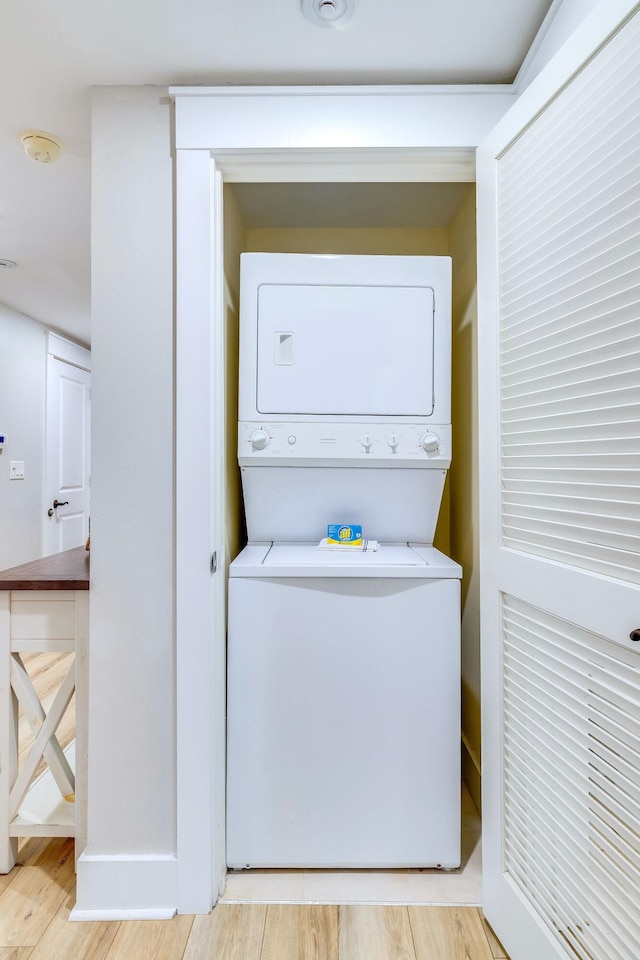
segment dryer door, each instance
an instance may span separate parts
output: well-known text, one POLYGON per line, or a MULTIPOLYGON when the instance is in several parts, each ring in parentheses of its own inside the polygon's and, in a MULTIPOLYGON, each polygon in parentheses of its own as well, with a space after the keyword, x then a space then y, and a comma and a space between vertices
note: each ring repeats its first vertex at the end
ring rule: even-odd
POLYGON ((430 286, 383 286, 336 284, 276 284, 261 284, 258 291, 257 382, 257 409, 262 415, 311 415, 425 417, 433 414, 434 324, 434 292, 430 286))

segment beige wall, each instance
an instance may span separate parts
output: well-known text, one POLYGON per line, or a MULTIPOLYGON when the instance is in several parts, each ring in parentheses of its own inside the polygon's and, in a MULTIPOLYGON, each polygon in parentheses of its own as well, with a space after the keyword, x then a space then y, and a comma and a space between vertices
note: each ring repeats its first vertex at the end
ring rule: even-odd
POLYGON ((237 463, 237 442, 239 310, 240 255, 246 248, 246 227, 236 201, 232 186, 224 185, 224 264, 226 317, 225 336, 226 370, 226 409, 225 472, 226 494, 225 500, 227 548, 227 562, 233 560, 240 551, 245 541, 240 473, 237 463))
POLYGON ((363 228, 250 228, 247 232, 247 251, 263 252, 318 253, 387 255, 448 255, 448 233, 447 229, 363 228))
POLYGON ((481 748, 480 701, 480 671, 478 515, 477 364, 477 346, 475 190, 473 184, 450 225, 449 242, 453 271, 452 320, 453 326, 452 383, 453 454, 450 475, 451 503, 451 556, 463 566, 462 595, 462 728, 466 749, 463 753, 463 773, 477 805, 480 801, 479 765, 481 748))

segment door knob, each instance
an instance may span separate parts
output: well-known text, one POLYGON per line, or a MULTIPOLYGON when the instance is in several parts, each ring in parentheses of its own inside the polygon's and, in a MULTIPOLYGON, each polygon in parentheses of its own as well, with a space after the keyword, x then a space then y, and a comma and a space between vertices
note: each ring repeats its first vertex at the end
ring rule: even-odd
POLYGON ((636 642, 640 641, 640 628, 635 628, 637 629, 632 630, 629 636, 632 641, 636 642))
POLYGON ((56 499, 54 499, 52 507, 48 508, 47 515, 51 518, 54 514, 54 510, 58 507, 68 505, 68 501, 61 502, 56 499))

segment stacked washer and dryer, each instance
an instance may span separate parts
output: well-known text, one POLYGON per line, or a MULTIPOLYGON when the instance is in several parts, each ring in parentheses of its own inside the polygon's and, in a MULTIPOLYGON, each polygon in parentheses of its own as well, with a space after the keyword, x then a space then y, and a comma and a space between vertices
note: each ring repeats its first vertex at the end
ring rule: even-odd
POLYGON ((460 567, 432 545, 447 470, 450 464, 451 261, 444 257, 327 256, 246 253, 241 259, 239 455, 249 543, 230 566, 228 652, 227 861, 230 868, 263 867, 457 867, 460 863, 460 567), (379 542, 378 550, 318 548, 330 524, 362 525, 364 538, 379 542))

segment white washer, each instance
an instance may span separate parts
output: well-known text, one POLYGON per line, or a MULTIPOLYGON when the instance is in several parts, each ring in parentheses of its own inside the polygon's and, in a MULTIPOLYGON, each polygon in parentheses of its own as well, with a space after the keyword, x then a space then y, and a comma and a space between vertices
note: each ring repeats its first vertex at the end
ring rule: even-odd
POLYGON ((229 568, 227 854, 230 867, 341 867, 458 866, 460 861, 460 761, 459 566, 431 547, 451 451, 450 402, 450 259, 427 257, 339 257, 248 253, 242 257, 238 458, 241 470, 249 544, 229 568), (383 542, 376 553, 323 553, 316 547, 330 523, 361 523, 365 537, 383 542))
POLYGON ((431 547, 383 544, 378 552, 354 557, 319 552, 315 544, 253 544, 244 549, 230 569, 229 597, 227 861, 230 867, 457 867, 460 862, 460 761, 459 566, 431 547))

